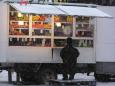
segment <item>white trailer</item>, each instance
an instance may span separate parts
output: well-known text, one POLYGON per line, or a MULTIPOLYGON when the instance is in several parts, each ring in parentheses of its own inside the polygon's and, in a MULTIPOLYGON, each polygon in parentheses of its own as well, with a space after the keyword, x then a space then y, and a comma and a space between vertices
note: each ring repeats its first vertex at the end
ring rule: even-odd
MULTIPOLYGON (((65 44, 66 38, 70 35, 73 39, 74 46, 78 48, 80 52, 80 56, 78 58, 77 62, 80 68, 78 71, 78 67, 76 72, 87 72, 94 71, 95 73, 95 68, 96 62, 100 62, 107 61, 108 57, 103 51, 107 50, 105 49, 103 48, 109 48, 112 52, 109 52, 109 56, 110 54, 112 59, 113 58, 113 50, 114 43, 113 46, 108 44, 113 42, 112 38, 110 43, 110 41, 108 41, 103 42, 102 40, 108 40, 103 37, 109 30, 112 37, 111 31, 113 33, 114 29, 110 30, 110 29, 102 29, 104 28, 103 24, 105 24, 106 28, 108 27, 106 23, 108 23, 106 21, 102 22, 106 18, 102 19, 97 19, 94 17, 110 17, 111 19, 106 19, 110 21, 112 21, 112 17, 107 14, 95 8, 89 7, 66 6, 46 5, 37 5, 33 4, 25 5, 15 4, 0 3, 0 29, 1 27, 0 36, 1 43, 0 52, 1 52, 0 57, 0 62, 3 63, 9 63, 9 64, 13 63, 15 68, 16 72, 20 73, 23 82, 24 81, 31 81, 42 82, 47 79, 47 76, 52 76, 52 78, 56 78, 56 73, 60 73, 62 72, 61 65, 62 61, 60 57, 60 50, 65 44), (103 55, 107 57, 106 60, 103 60, 103 55), (24 19, 26 20, 22 20, 22 18, 18 16, 18 13, 21 17, 23 15, 23 19, 24 19), (103 43, 108 45, 108 47, 104 45, 103 44, 103 43), (36 16, 40 19, 36 20, 36 16), (66 21, 62 18, 65 17, 66 21), (44 15, 46 20, 48 21, 44 20, 44 15), (87 69, 81 69, 82 67, 87 69), (24 17, 25 15, 27 17, 25 18, 24 17), (40 18, 42 17, 43 19, 40 18), (100 32, 102 31, 103 33, 100 32), (43 77, 46 76, 45 78, 43 77)), ((96 7, 102 10, 103 7, 96 7)), ((111 37, 107 39, 110 40, 111 37)))
POLYGON ((114 17, 112 18, 103 18, 99 19, 98 17, 97 21, 97 25, 96 36, 96 68, 97 76, 99 79, 100 80, 108 80, 109 77, 110 79, 110 77, 115 75, 115 52, 114 54, 115 48, 115 39, 114 35, 115 27, 115 17, 114 19, 115 15, 115 11, 114 13, 115 7, 111 6, 99 6, 101 7, 97 7, 101 10, 105 12, 110 14, 110 15, 114 17))

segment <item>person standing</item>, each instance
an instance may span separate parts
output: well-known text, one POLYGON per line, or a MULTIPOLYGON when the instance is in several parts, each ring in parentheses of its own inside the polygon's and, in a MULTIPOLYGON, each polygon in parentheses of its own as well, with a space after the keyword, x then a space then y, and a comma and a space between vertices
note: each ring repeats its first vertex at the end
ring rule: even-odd
POLYGON ((72 44, 72 38, 67 38, 67 45, 62 49, 60 53, 60 57, 62 58, 63 62, 63 80, 67 80, 70 79, 70 80, 74 79, 76 64, 77 58, 79 55, 80 54, 78 49, 73 47, 72 44), (69 78, 68 76, 69 73, 69 78))

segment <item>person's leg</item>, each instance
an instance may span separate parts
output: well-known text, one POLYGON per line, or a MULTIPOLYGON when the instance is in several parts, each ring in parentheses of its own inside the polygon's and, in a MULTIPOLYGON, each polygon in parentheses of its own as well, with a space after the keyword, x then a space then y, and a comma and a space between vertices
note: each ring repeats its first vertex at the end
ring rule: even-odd
POLYGON ((70 80, 74 79, 74 77, 75 73, 71 73, 69 79, 70 80))
POLYGON ((75 79, 74 78, 76 68, 76 64, 72 64, 74 65, 70 65, 70 70, 69 68, 70 72, 69 70, 70 75, 69 80, 75 79))
POLYGON ((65 73, 63 73, 63 80, 68 80, 68 75, 65 73))
POLYGON ((63 80, 68 80, 68 69, 67 64, 63 64, 63 80))

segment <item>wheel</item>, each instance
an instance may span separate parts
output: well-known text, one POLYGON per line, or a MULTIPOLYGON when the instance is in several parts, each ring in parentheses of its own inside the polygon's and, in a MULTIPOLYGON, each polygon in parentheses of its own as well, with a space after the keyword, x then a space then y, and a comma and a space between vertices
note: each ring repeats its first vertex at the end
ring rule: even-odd
POLYGON ((19 73, 21 80, 21 81, 23 84, 27 84, 34 83, 35 80, 34 75, 34 70, 33 72, 34 65, 32 64, 28 64, 24 63, 26 64, 15 64, 15 70, 18 74, 19 73))
POLYGON ((20 74, 21 76, 21 80, 24 82, 34 82, 35 78, 34 80, 34 75, 33 74, 35 73, 24 72, 20 74))
POLYGON ((52 71, 54 70, 47 68, 49 69, 43 69, 39 71, 38 76, 39 77, 37 77, 39 81, 37 81, 41 83, 39 84, 48 84, 48 80, 52 79, 56 79, 57 77, 57 73, 56 75, 55 71, 52 71))

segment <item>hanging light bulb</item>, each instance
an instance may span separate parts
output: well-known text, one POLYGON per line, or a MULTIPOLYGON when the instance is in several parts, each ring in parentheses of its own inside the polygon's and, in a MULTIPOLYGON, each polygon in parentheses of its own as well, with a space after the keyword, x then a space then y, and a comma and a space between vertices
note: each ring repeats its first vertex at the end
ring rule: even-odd
POLYGON ((18 17, 22 17, 23 16, 22 13, 18 13, 18 17))
POLYGON ((60 22, 56 22, 56 25, 57 27, 61 27, 61 23, 60 22))
POLYGON ((19 26, 20 25, 24 25, 24 22, 22 21, 18 21, 19 26))

